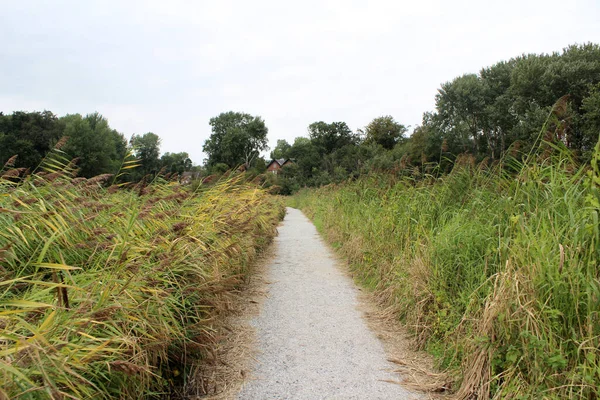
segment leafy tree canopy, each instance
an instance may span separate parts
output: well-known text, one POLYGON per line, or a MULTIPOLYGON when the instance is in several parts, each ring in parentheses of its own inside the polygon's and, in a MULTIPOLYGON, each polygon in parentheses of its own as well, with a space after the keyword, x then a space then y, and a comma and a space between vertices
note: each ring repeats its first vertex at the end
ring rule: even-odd
POLYGON ((245 113, 229 111, 218 116, 210 119, 210 124, 212 128, 212 134, 205 142, 203 149, 208 155, 207 166, 213 166, 220 163, 226 164, 230 169, 239 165, 244 165, 249 168, 261 152, 268 149, 267 142, 267 136, 268 130, 263 119, 259 116, 255 116, 245 113))
POLYGON ((26 112, 18 111, 10 115, 5 115, 0 113, 0 162, 2 165, 10 158, 15 155, 18 156, 15 166, 33 168, 37 166, 46 154, 63 135, 64 123, 55 115, 50 111, 38 112, 26 112))
POLYGON ((137 180, 146 174, 156 173, 163 165, 170 172, 182 172, 192 169, 191 161, 187 153, 167 153, 159 160, 160 148, 160 138, 155 134, 133 135, 129 145, 123 134, 110 127, 107 119, 97 112, 85 115, 77 114, 69 114, 59 118, 50 111, 38 112, 24 112, 20 111, 7 115, 0 111, 0 165, 5 164, 12 156, 17 155, 16 161, 11 159, 11 165, 17 168, 24 167, 33 170, 40 165, 42 160, 58 143, 62 143, 61 150, 67 158, 78 158, 79 176, 90 177, 106 173, 117 174, 122 167, 129 150, 140 160, 140 167, 131 170, 127 179, 137 180))
POLYGON ((392 116, 382 116, 375 119, 369 123, 365 130, 366 137, 365 142, 368 143, 375 143, 380 145, 386 149, 392 149, 397 144, 404 139, 404 135, 407 131, 407 128, 403 125, 396 122, 392 116))
POLYGON ((79 158, 78 165, 80 169, 79 175, 89 178, 104 173, 116 173, 126 153, 126 141, 122 134, 110 128, 107 120, 98 113, 93 113, 83 117, 79 114, 68 115, 61 118, 64 125, 64 134, 68 139, 62 150, 73 158, 79 158))
POLYGON ((352 132, 345 122, 340 122, 326 123, 320 120, 309 125, 308 130, 310 138, 314 144, 320 149, 321 154, 329 154, 338 149, 350 144, 358 144, 359 140, 358 136, 352 132))
POLYGON ((149 132, 143 135, 133 135, 130 141, 130 144, 134 154, 140 161, 140 166, 136 171, 138 175, 144 176, 148 174, 156 174, 160 168, 160 162, 159 158, 160 150, 160 140, 159 136, 151 132, 149 132))
POLYGON ((186 171, 190 171, 192 167, 192 162, 187 152, 173 153, 167 152, 161 156, 160 161, 160 168, 164 170, 165 173, 176 173, 181 174, 186 171))
POLYGON ((524 152, 529 150, 554 104, 561 98, 565 99, 565 109, 561 116, 563 122, 561 131, 555 139, 560 140, 568 147, 583 155, 587 154, 597 139, 598 133, 589 130, 588 116, 594 85, 600 84, 600 45, 590 44, 569 46, 560 53, 525 55, 482 69, 479 74, 466 74, 442 85, 436 98, 436 111, 427 128, 435 130, 449 143, 460 144, 461 152, 468 152, 480 159, 487 157, 497 159, 515 142, 519 142, 524 152))
POLYGON ((271 159, 285 159, 290 158, 290 151, 292 147, 286 140, 283 140, 279 139, 281 140, 277 140, 277 144, 276 146, 270 154, 271 159))

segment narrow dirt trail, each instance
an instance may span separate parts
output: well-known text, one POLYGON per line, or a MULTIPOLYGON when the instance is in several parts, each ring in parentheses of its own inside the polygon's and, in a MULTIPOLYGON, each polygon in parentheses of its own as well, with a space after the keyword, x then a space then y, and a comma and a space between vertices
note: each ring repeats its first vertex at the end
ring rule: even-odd
POLYGON ((334 256, 321 240, 314 226, 299 210, 288 208, 286 217, 280 228, 275 244, 275 257, 269 265, 266 278, 270 281, 267 298, 258 317, 251 322, 257 331, 258 353, 252 379, 245 384, 238 395, 238 399, 396 399, 418 399, 419 396, 387 380, 397 381, 398 377, 391 373, 393 365, 388 362, 382 345, 366 325, 357 309, 357 290, 351 280, 338 269, 334 256))

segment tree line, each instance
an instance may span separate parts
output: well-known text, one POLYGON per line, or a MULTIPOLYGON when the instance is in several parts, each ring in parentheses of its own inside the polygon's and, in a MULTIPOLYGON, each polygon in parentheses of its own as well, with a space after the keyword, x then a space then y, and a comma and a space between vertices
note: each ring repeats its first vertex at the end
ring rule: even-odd
MULTIPOLYGON (((282 193, 290 193, 304 186, 316 186, 345 180, 370 171, 422 171, 433 166, 442 172, 450 170, 457 157, 467 153, 476 161, 498 162, 508 152, 518 157, 529 152, 536 145, 540 130, 559 98, 560 112, 552 130, 548 130, 543 139, 562 143, 582 161, 587 160, 600 132, 600 48, 599 44, 573 45, 553 54, 526 54, 483 68, 476 74, 465 74, 441 85, 435 98, 435 110, 423 114, 422 123, 408 135, 408 128, 390 116, 377 117, 364 128, 352 131, 345 122, 314 122, 308 126, 308 137, 298 137, 291 143, 280 139, 270 155, 271 159, 292 158, 293 162, 281 175, 267 177, 267 184, 277 185, 282 193)), ((61 149, 68 157, 79 158, 80 175, 86 177, 107 173, 117 173, 128 153, 138 158, 139 166, 128 178, 136 181, 149 174, 183 172, 193 168, 187 152, 160 154, 160 138, 151 132, 126 139, 123 134, 111 128, 107 120, 97 113, 85 115, 75 114, 58 117, 49 111, 39 112, 15 112, 10 115, 0 114, 0 164, 17 155, 16 167, 35 168, 50 150, 63 139, 67 139, 61 149)), ((203 170, 204 175, 221 173, 240 166, 257 174, 264 173, 269 160, 260 155, 268 150, 267 139, 268 129, 263 118, 245 113, 229 111, 210 119, 212 133, 202 147, 207 156, 203 170)))
MULTIPOLYGON (((422 123, 407 136, 408 128, 390 116, 377 117, 363 129, 352 131, 345 122, 314 122, 308 126, 308 137, 298 137, 291 143, 280 139, 270 155, 272 159, 289 158, 295 162, 276 177, 270 177, 271 183, 280 186, 281 193, 290 193, 303 186, 318 186, 351 178, 370 171, 410 170, 417 173, 433 166, 442 172, 450 170, 457 157, 467 154, 476 162, 496 163, 508 153, 518 159, 538 145, 541 130, 554 107, 555 118, 542 137, 545 141, 559 143, 569 149, 582 162, 587 161, 600 134, 600 45, 589 43, 581 45, 573 45, 553 54, 526 54, 483 68, 476 74, 465 74, 441 85, 435 98, 435 110, 423 114, 422 123)), ((210 121, 214 132, 203 149, 209 154, 208 166, 233 167, 247 162, 239 151, 236 157, 223 157, 220 152, 225 148, 233 149, 226 143, 235 142, 233 135, 228 136, 220 125, 210 121)), ((266 147, 266 127, 260 117, 254 117, 253 124, 259 124, 262 128, 246 130, 247 136, 260 131, 261 145, 254 147, 254 158, 250 159, 259 173, 265 162, 256 155, 266 147)), ((234 130, 237 136, 245 124, 238 115, 238 124, 234 130)), ((229 119, 237 113, 227 113, 217 117, 218 121, 229 119)))
POLYGON ((166 173, 182 173, 192 168, 192 163, 187 152, 160 154, 160 137, 151 132, 140 135, 133 135, 128 142, 123 134, 110 127, 107 119, 98 113, 94 113, 83 116, 79 114, 71 114, 59 118, 50 111, 36 112, 17 111, 9 115, 0 114, 0 165, 4 165, 10 158, 15 167, 34 169, 39 165, 48 152, 58 146, 66 158, 72 159, 76 158, 80 176, 88 178, 106 173, 117 174, 126 157, 130 154, 138 159, 139 166, 131 172, 130 180, 138 180, 148 174, 155 174, 161 170, 166 173), (16 155, 16 160, 12 157, 16 155))

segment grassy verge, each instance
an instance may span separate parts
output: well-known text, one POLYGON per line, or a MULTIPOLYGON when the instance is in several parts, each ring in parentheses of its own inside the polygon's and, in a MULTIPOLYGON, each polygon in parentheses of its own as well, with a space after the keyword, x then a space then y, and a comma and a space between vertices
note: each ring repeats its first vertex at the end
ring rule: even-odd
POLYGON ((598 215, 600 208, 600 142, 591 166, 577 166, 566 153, 554 150, 557 154, 526 165, 505 159, 515 173, 476 165, 468 158, 460 160, 452 173, 443 177, 418 180, 384 175, 367 176, 353 182, 299 192, 290 202, 318 223, 325 235, 347 259, 357 280, 378 293, 383 304, 394 309, 397 314, 413 331, 418 344, 437 356, 441 367, 457 376, 456 395, 463 399, 511 398, 596 399, 600 396, 600 239, 598 215))
POLYGON ((280 201, 253 186, 229 180, 192 193, 179 185, 159 180, 126 191, 114 185, 106 189, 99 184, 106 176, 88 180, 69 177, 69 167, 58 172, 34 175, 17 183, 10 182, 15 171, 5 171, 0 185, 0 398, 39 399, 91 398, 102 399, 122 398, 133 399, 165 395, 173 386, 182 386, 194 365, 212 357, 216 341, 215 328, 232 292, 242 283, 257 252, 272 240, 284 211, 280 201))

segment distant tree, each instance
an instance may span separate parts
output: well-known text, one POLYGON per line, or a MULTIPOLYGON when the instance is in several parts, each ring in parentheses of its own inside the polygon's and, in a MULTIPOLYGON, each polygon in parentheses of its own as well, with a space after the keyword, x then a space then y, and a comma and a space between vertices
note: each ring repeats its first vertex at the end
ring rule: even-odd
POLYGON ((580 45, 572 45, 564 49, 562 53, 542 54, 530 54, 513 59, 515 64, 511 76, 511 91, 517 101, 516 108, 517 112, 527 108, 528 103, 533 102, 542 107, 552 106, 559 98, 568 94, 576 110, 580 108, 583 100, 589 92, 589 85, 598 83, 600 79, 600 45, 591 43, 580 45))
POLYGON ((210 174, 222 174, 226 172, 230 169, 228 165, 224 163, 216 163, 212 165, 211 165, 208 170, 210 174))
POLYGON ((407 131, 407 128, 403 125, 396 122, 392 116, 383 116, 373 119, 365 129, 366 143, 375 143, 380 145, 386 149, 392 149, 397 144, 404 139, 404 135, 407 131))
POLYGON ((212 134, 205 142, 203 149, 208 155, 207 165, 212 166, 221 163, 225 164, 230 168, 240 165, 245 165, 248 169, 261 152, 268 149, 267 142, 267 136, 268 130, 263 119, 258 116, 252 116, 249 114, 230 111, 210 119, 210 124, 212 128, 212 134))
POLYGON ((583 112, 582 123, 583 149, 586 153, 592 150, 600 135, 600 83, 593 86, 589 95, 589 96, 582 100, 582 108, 583 112))
POLYGON ((96 112, 83 117, 79 114, 68 115, 61 118, 65 126, 64 135, 69 138, 62 150, 70 156, 79 158, 78 165, 80 169, 79 174, 84 177, 90 177, 105 173, 116 173, 119 166, 126 152, 126 140, 120 133, 110 128, 106 119, 96 112))
POLYGON ((114 156, 111 157, 112 161, 111 172, 118 173, 120 168, 122 167, 123 160, 125 159, 128 153, 128 143, 124 135, 116 130, 111 128, 109 135, 111 137, 114 144, 114 156))
POLYGON ((420 165, 425 162, 441 162, 440 157, 448 157, 448 154, 444 155, 444 150, 448 151, 450 149, 442 149, 443 144, 441 142, 439 133, 434 126, 428 125, 422 125, 415 128, 411 136, 411 140, 403 146, 403 152, 411 163, 420 165))
POLYGON ((459 146, 458 152, 469 152, 481 159, 485 157, 498 158, 507 151, 511 144, 518 141, 522 152, 529 152, 555 103, 562 98, 564 106, 560 116, 562 129, 556 138, 580 154, 586 154, 596 140, 597 132, 590 134, 589 127, 590 99, 592 88, 600 82, 600 45, 589 44, 569 46, 560 53, 523 55, 481 70, 479 75, 471 74, 464 75, 442 85, 436 98, 436 128, 448 143, 459 146))
POLYGON ((290 151, 292 146, 285 140, 277 140, 277 144, 276 146, 270 154, 271 159, 285 159, 290 157, 290 151))
POLYGON ((480 78, 474 74, 466 74, 442 85, 436 96, 436 106, 438 113, 443 119, 446 125, 448 134, 453 135, 460 139, 464 146, 463 150, 476 154, 483 149, 484 143, 482 140, 484 135, 483 129, 486 125, 486 99, 485 86, 480 78))
POLYGON ((266 160, 262 157, 258 157, 255 162, 253 168, 254 172, 257 174, 261 174, 265 172, 267 168, 267 164, 266 160))
POLYGON ((485 111, 486 117, 484 130, 487 135, 487 140, 489 151, 488 155, 494 158, 500 157, 517 138, 512 137, 513 129, 518 122, 518 119, 514 111, 514 98, 509 90, 511 85, 511 77, 516 63, 514 59, 507 62, 502 61, 480 71, 481 78, 485 87, 485 111))
POLYGON ((14 155, 18 156, 15 166, 33 168, 37 167, 43 158, 63 134, 64 124, 51 111, 37 112, 26 112, 18 111, 10 115, 0 115, 0 165, 3 165, 8 159, 14 155))
POLYGON ((192 167, 192 162, 187 152, 172 153, 168 152, 161 156, 160 160, 159 169, 165 169, 165 173, 176 173, 181 174, 186 171, 190 171, 192 167))
POLYGON ((159 155, 160 153, 160 140, 159 136, 151 132, 149 132, 143 135, 133 135, 130 141, 130 144, 134 154, 140 160, 140 166, 137 172, 137 179, 148 174, 155 174, 159 171, 160 165, 159 155))
POLYGON ((307 180, 297 164, 292 164, 281 170, 281 173, 272 178, 269 176, 270 179, 275 179, 275 183, 279 188, 278 193, 284 195, 288 195, 292 194, 299 189, 307 184, 307 180))
POLYGON ((345 179, 349 177, 357 177, 360 173, 362 168, 373 155, 378 148, 376 145, 372 145, 368 143, 365 143, 361 146, 351 145, 347 145, 337 150, 331 154, 325 157, 325 165, 335 181, 339 182, 341 178, 345 179))
POLYGON ((298 167, 297 169, 302 177, 301 179, 299 177, 299 183, 305 184, 305 182, 301 180, 303 179, 306 180, 311 177, 315 173, 319 171, 323 158, 318 148, 311 139, 303 137, 297 137, 294 142, 289 152, 290 158, 294 158, 298 167))
POLYGON ((320 149, 321 154, 329 154, 338 149, 350 144, 357 144, 359 140, 358 136, 352 132, 345 122, 340 122, 326 123, 322 121, 309 124, 308 131, 312 143, 320 149))

